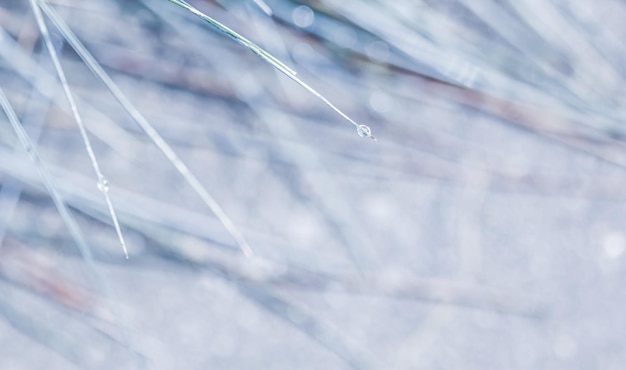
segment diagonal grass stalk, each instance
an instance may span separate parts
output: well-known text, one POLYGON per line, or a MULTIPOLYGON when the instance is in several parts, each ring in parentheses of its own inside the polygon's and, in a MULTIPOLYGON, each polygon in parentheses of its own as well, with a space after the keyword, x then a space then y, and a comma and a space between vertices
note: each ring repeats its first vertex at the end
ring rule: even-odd
POLYGON ((113 81, 65 23, 51 7, 43 0, 37 0, 41 8, 46 14, 64 37, 98 79, 107 87, 114 97, 172 164, 186 181, 215 215, 233 238, 246 257, 252 257, 254 254, 252 249, 229 217, 215 199, 178 156, 171 147, 138 110, 134 106, 117 85, 113 81))
POLYGON ((53 181, 52 177, 44 165, 36 149, 5 94, 3 89, 0 86, 0 104, 19 140, 35 166, 46 188, 77 246, 83 259, 94 276, 95 280, 115 318, 116 323, 122 335, 123 340, 130 352, 138 356, 132 344, 130 334, 125 324, 123 324, 119 310, 113 298, 113 294, 104 277, 96 265, 91 249, 88 244, 75 219, 53 181))
POLYGON ((183 0, 168 0, 168 1, 185 9, 199 17, 218 30, 250 50, 269 63, 278 70, 284 74, 317 98, 346 120, 355 126, 360 137, 368 137, 376 141, 378 140, 371 134, 371 129, 367 126, 356 122, 338 108, 326 98, 298 77, 295 71, 287 66, 278 59, 262 48, 223 24, 210 17, 183 0))
POLYGON ((273 14, 273 12, 270 6, 263 0, 253 0, 256 5, 267 15, 271 17, 273 14))
MULTIPOLYGON (((20 184, 8 178, 2 185, 0 189, 0 251, 2 250, 4 238, 6 234, 9 222, 13 216, 16 209, 23 190, 20 184)), ((51 101, 47 100, 42 107, 37 107, 35 103, 37 95, 36 89, 33 89, 32 94, 28 99, 28 104, 25 110, 25 114, 21 121, 27 124, 32 123, 30 134, 31 140, 36 144, 41 134, 44 124, 44 117, 51 106, 51 101)), ((12 151, 16 153, 21 149, 20 144, 16 143, 12 151)), ((37 81, 42 77, 41 73, 37 73, 32 78, 37 81)), ((44 51, 41 51, 39 58, 43 60, 44 51)), ((60 45, 59 49, 63 48, 60 45)))
POLYGON ((41 11, 37 5, 35 0, 30 0, 30 4, 36 19, 39 30, 49 52, 50 56, 71 108, 72 113, 79 129, 85 148, 88 154, 93 168, 98 180, 97 185, 103 195, 105 200, 120 243, 127 260, 129 258, 126 243, 113 205, 109 195, 109 185, 108 181, 101 171, 83 122, 65 74, 53 44, 48 30, 42 15, 41 11))

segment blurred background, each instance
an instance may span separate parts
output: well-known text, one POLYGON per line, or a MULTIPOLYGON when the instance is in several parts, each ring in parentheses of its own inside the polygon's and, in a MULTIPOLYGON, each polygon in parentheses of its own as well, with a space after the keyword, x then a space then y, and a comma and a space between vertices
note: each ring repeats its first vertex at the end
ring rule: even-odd
POLYGON ((370 126, 379 142, 359 137, 354 126, 263 60, 185 10, 165 0, 49 0, 50 8, 77 36, 127 98, 124 106, 91 71, 45 13, 45 18, 110 190, 131 255, 125 259, 80 135, 27 0, 0 0, 0 83, 87 240, 96 263, 87 264, 4 113, 0 120, 0 369, 621 369, 626 362, 624 296, 626 235, 624 84, 626 73, 626 4, 617 0, 429 0, 419 1, 289 0, 190 1, 192 5, 252 40, 295 69, 300 77, 356 121, 370 126), (255 253, 246 258, 229 232, 136 122, 138 114, 153 126, 224 210, 255 253))

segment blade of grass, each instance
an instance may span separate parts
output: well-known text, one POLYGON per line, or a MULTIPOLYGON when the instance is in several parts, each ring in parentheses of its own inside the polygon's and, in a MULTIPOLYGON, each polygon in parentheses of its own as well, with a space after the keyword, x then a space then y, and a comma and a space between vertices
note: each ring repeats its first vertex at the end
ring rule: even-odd
POLYGON ((81 367, 83 359, 73 344, 72 338, 63 330, 57 330, 57 328, 51 328, 50 322, 46 322, 45 319, 38 320, 31 315, 24 314, 24 308, 19 306, 13 302, 11 292, 3 281, 0 285, 0 291, 2 299, 0 299, 0 318, 11 326, 15 330, 25 336, 47 348, 59 354, 68 361, 76 366, 81 367))
POLYGON ((134 355, 138 355, 133 346, 130 337, 127 327, 122 322, 121 315, 113 298, 113 294, 104 277, 96 265, 91 249, 83 235, 77 223, 64 200, 53 181, 51 176, 41 160, 39 154, 18 118, 16 113, 5 94, 3 89, 0 86, 0 105, 4 111, 12 127, 37 170, 45 186, 62 218, 69 230, 72 237, 76 243, 80 253, 88 268, 92 273, 97 284, 109 306, 114 316, 128 350, 134 355))
POLYGON ((263 0, 253 0, 254 3, 267 15, 271 17, 273 14, 273 12, 270 6, 263 0))
POLYGON ((252 257, 254 254, 252 249, 229 217, 215 199, 178 156, 171 147, 139 111, 135 107, 78 39, 68 26, 44 0, 37 0, 40 6, 64 37, 98 79, 105 85, 116 99, 159 149, 220 221, 247 257, 252 257))
MULTIPOLYGON (((21 196, 22 190, 21 184, 9 178, 4 181, 0 190, 0 250, 1 250, 8 225, 13 215, 21 196)), ((23 120, 28 124, 32 124, 30 137, 35 144, 38 140, 44 125, 44 118, 52 103, 49 98, 41 105, 35 104, 37 96, 36 88, 33 88, 31 95, 28 100, 28 104, 26 110, 26 114, 23 120)), ((39 71, 32 78, 38 81, 43 79, 43 71, 39 71)), ((20 144, 15 144, 13 150, 16 154, 20 149, 20 144)), ((43 61, 43 51, 38 57, 43 61)), ((62 44, 55 47, 62 49, 62 44)))
MULTIPOLYGON (((334 232, 348 252, 350 258, 360 272, 372 267, 372 261, 376 260, 371 254, 365 258, 371 251, 367 239, 360 234, 351 232, 346 220, 353 219, 348 210, 341 200, 345 198, 342 193, 327 199, 325 196, 319 196, 314 207, 323 215, 323 219, 334 232), (335 198, 331 205, 328 199, 335 198)), ((167 10, 159 7, 157 3, 150 1, 142 1, 145 5, 162 19, 167 24, 183 37, 187 39, 198 33, 197 25, 186 22, 180 17, 172 17, 167 10)), ((335 180, 323 171, 316 173, 313 179, 303 171, 299 171, 302 180, 310 184, 315 193, 327 195, 335 194, 341 186, 330 186, 335 180)), ((313 164, 319 168, 324 168, 315 150, 305 145, 295 153, 292 147, 287 147, 280 139, 276 144, 276 149, 284 152, 285 157, 294 158, 302 157, 302 162, 313 164)), ((247 86, 239 82, 254 80, 257 76, 238 65, 235 60, 228 63, 232 67, 221 72, 231 81, 233 85, 242 92, 247 86)), ((276 124, 283 119, 275 114, 259 108, 258 99, 256 103, 243 96, 242 100, 248 104, 250 108, 267 126, 272 134, 280 136, 276 124)), ((280 40, 280 36, 273 37, 269 36, 275 43, 275 50, 285 49, 280 40)), ((211 58, 211 51, 207 48, 199 48, 198 52, 205 57, 208 62, 211 58)), ((298 129, 297 125, 288 125, 280 129, 295 133, 298 129)), ((280 78, 280 72, 276 70, 276 82, 290 83, 288 81, 280 78)), ((208 35, 199 34, 198 43, 202 44, 208 35)), ((268 22, 273 21, 260 13, 258 18, 268 22)), ((254 20, 251 20, 253 30, 257 30, 254 20)), ((290 187, 291 180, 285 182, 285 186, 290 187)))
POLYGON ((257 45, 221 23, 206 15, 185 1, 177 0, 167 0, 191 12, 207 22, 220 31, 247 48, 271 64, 282 72, 289 76, 294 76, 298 73, 284 63, 257 45))
POLYGON ((295 299, 284 298, 263 287, 236 282, 240 292, 261 307, 302 332, 336 355, 349 367, 353 369, 377 369, 388 368, 385 363, 372 352, 361 349, 357 339, 349 337, 346 333, 319 318, 315 314, 291 302, 295 299))
POLYGON ((234 40, 250 50, 269 63, 278 70, 284 74, 317 98, 346 120, 355 126, 360 137, 368 137, 376 141, 378 140, 372 135, 371 130, 368 126, 357 123, 322 95, 306 83, 296 76, 296 72, 265 50, 251 41, 236 32, 228 27, 205 14, 183 0, 168 0, 168 1, 185 9, 204 20, 216 29, 234 40))
POLYGON ((98 180, 97 185, 105 200, 120 243, 126 259, 129 259, 127 247, 113 204, 109 195, 109 185, 108 181, 101 170, 85 128, 84 124, 63 69, 53 44, 48 30, 42 15, 41 11, 37 5, 35 0, 30 0, 30 4, 36 19, 37 24, 52 61, 69 103, 76 123, 78 127, 86 150, 88 154, 95 173, 98 180))

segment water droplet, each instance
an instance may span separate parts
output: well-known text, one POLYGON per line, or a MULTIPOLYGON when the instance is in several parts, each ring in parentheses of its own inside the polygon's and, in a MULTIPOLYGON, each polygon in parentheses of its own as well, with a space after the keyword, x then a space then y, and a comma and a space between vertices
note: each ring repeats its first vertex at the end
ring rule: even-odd
POLYGON ((371 137, 371 129, 366 125, 361 125, 357 126, 357 132, 359 136, 364 137, 371 137))
POLYGON ((100 177, 100 178, 97 184, 98 190, 104 193, 108 192, 110 188, 110 186, 108 180, 104 177, 100 177))

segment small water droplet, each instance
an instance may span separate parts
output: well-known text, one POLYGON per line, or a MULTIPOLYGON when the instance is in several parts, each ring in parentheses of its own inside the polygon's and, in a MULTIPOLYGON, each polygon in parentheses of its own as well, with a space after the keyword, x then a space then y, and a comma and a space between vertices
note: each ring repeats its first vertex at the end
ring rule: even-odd
POLYGON ((357 132, 359 136, 364 137, 371 137, 371 130, 368 126, 364 125, 360 125, 358 126, 357 127, 357 132))
POLYGON ((104 193, 108 192, 110 188, 109 182, 108 181, 105 177, 101 177, 98 182, 97 184, 98 190, 104 193))

